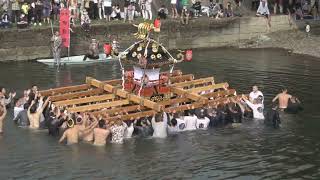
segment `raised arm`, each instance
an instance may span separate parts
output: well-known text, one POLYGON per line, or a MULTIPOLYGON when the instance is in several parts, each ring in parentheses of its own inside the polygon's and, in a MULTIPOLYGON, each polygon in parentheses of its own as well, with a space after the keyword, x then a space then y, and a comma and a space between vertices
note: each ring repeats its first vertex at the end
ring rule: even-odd
POLYGON ((279 96, 279 94, 271 101, 274 102, 277 100, 278 100, 279 96))
POLYGON ((59 138, 59 143, 61 143, 66 139, 66 135, 68 130, 64 131, 64 132, 60 139, 59 138))
POLYGON ((50 97, 48 97, 45 102, 39 110, 38 112, 41 113, 43 112, 45 108, 48 104, 50 100, 50 97))

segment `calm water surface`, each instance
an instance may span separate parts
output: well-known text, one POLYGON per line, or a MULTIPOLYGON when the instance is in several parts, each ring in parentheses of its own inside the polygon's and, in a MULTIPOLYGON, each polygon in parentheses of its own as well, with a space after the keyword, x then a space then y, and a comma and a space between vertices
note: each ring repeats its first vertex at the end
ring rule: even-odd
MULTIPOLYGON (((216 49, 217 50, 194 51, 194 62, 178 65, 187 73, 194 73, 198 77, 214 76, 217 82, 227 82, 241 93, 249 92, 253 84, 259 84, 266 97, 266 105, 270 104, 270 100, 279 90, 280 86, 286 86, 292 94, 297 95, 303 102, 305 111, 297 115, 291 115, 281 114, 282 122, 282 128, 277 130, 265 127, 261 122, 245 121, 241 127, 230 129, 213 129, 206 131, 185 132, 178 135, 161 140, 157 139, 132 139, 127 141, 122 145, 109 144, 105 147, 97 147, 87 144, 69 146, 58 144, 57 139, 50 137, 43 131, 36 132, 15 127, 11 120, 11 115, 6 119, 5 133, 0 139, 0 179, 130 179, 242 179, 246 180, 255 179, 320 179, 320 110, 320 88, 319 84, 320 76, 320 59, 303 56, 288 56, 285 51, 277 50, 230 50, 216 49)), ((35 83, 42 89, 73 84, 79 84, 84 82, 86 76, 91 76, 101 80, 119 78, 119 66, 116 62, 112 63, 87 66, 65 67, 58 74, 55 70, 34 62, 22 63, 0 63, 0 84, 20 92, 35 83)))

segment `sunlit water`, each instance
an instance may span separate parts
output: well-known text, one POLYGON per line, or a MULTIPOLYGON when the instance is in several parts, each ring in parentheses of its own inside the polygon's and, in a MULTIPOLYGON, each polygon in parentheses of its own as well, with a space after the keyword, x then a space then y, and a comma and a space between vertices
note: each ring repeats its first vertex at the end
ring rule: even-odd
MULTIPOLYGON (((255 179, 320 179, 320 173, 320 121, 319 101, 320 89, 319 83, 320 77, 320 59, 304 56, 288 55, 285 51, 277 50, 232 50, 216 49, 218 50, 194 51, 194 62, 178 65, 186 73, 193 73, 198 77, 214 76, 217 82, 227 82, 240 93, 248 93, 253 84, 258 84, 266 97, 266 106, 270 105, 270 100, 279 90, 282 86, 286 86, 291 93, 299 97, 303 102, 305 110, 297 115, 291 115, 281 114, 282 122, 282 127, 278 129, 267 128, 262 122, 245 121, 241 127, 231 128, 212 129, 205 131, 186 132, 164 139, 141 139, 135 138, 127 141, 122 145, 109 144, 105 147, 96 147, 84 143, 72 146, 58 144, 57 139, 49 136, 43 131, 36 132, 26 129, 22 129, 13 125, 11 115, 6 119, 5 133, 0 139, 0 179, 242 179, 246 180, 255 179)), ((86 76, 91 76, 101 80, 120 78, 118 62, 85 66, 65 67, 58 73, 53 69, 41 64, 32 62, 22 63, 0 63, 0 86, 4 86, 21 91, 36 83, 42 89, 73 84, 79 84, 84 82, 86 76)))

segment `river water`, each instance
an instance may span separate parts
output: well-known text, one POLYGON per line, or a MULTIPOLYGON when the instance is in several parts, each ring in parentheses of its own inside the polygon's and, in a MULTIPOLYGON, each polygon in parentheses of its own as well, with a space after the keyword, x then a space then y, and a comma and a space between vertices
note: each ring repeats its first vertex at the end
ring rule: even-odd
MULTIPOLYGON (((270 100, 279 90, 281 86, 286 86, 292 94, 296 95, 302 100, 305 109, 302 113, 295 115, 281 114, 282 126, 279 130, 266 127, 260 122, 246 120, 241 127, 213 129, 206 131, 185 132, 165 139, 142 139, 134 138, 127 141, 122 145, 109 144, 105 147, 95 147, 91 145, 82 143, 72 146, 58 144, 57 139, 48 136, 46 132, 40 131, 36 132, 26 129, 22 129, 13 125, 11 115, 6 119, 5 133, 0 139, 0 179, 167 179, 242 179, 246 180, 255 179, 320 179, 320 173, 320 121, 319 101, 320 91, 320 59, 304 56, 288 55, 285 51, 273 49, 259 50, 252 50, 216 49, 214 50, 195 50, 193 62, 178 65, 186 73, 193 73, 198 77, 214 76, 217 82, 227 82, 240 93, 248 93, 253 84, 258 84, 266 97, 266 106, 270 105, 270 100)), ((35 83, 42 89, 58 86, 83 83, 86 76, 91 76, 101 80, 119 78, 119 66, 116 62, 89 66, 65 67, 58 72, 41 64, 33 62, 21 62, 17 63, 0 63, 0 84, 20 92, 35 83)))

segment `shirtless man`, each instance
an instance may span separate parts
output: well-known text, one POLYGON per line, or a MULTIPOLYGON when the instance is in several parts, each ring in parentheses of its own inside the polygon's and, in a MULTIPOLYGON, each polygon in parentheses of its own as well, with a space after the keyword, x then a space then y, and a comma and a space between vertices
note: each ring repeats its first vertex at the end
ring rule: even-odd
POLYGON ((284 110, 288 107, 289 98, 290 99, 293 97, 289 94, 287 94, 287 89, 284 88, 282 91, 282 93, 280 93, 271 101, 274 102, 277 100, 279 101, 279 109, 283 111, 284 110))
MULTIPOLYGON (((45 102, 42 106, 37 108, 37 107, 34 100, 32 101, 30 106, 29 106, 27 114, 30 122, 30 126, 29 127, 33 129, 38 129, 40 126, 40 119, 43 112, 45 108, 48 104, 50 100, 50 98, 47 98, 45 102)), ((43 97, 40 97, 40 101, 43 101, 43 97)))
POLYGON ((1 102, 0 100, 0 134, 4 133, 3 132, 3 122, 6 116, 7 112, 5 105, 5 103, 3 99, 1 102))
MULTIPOLYGON (((76 122, 77 120, 77 125, 79 128, 80 132, 84 131, 85 129, 91 125, 92 125, 92 122, 90 125, 90 120, 88 116, 85 114, 82 116, 84 117, 78 116, 76 122)), ((93 132, 93 128, 91 131, 87 131, 84 133, 80 133, 80 137, 83 141, 88 142, 92 142, 94 138, 93 132)), ((98 120, 94 117, 96 116, 91 116, 90 118, 94 120, 95 121, 96 121, 98 120)))
POLYGON ((84 134, 88 132, 86 131, 92 131, 92 130, 97 124, 97 120, 88 127, 82 130, 81 131, 78 125, 74 125, 74 120, 72 120, 69 116, 69 120, 67 121, 68 127, 68 129, 64 131, 63 135, 62 136, 59 141, 59 143, 62 143, 66 138, 67 142, 67 145, 70 145, 75 144, 79 142, 79 136, 82 132, 84 134))
POLYGON ((108 137, 110 134, 110 130, 107 128, 106 130, 106 124, 105 120, 99 120, 98 125, 99 127, 98 128, 94 128, 93 132, 94 136, 94 145, 98 146, 102 146, 106 144, 106 141, 108 137))

